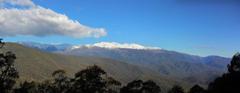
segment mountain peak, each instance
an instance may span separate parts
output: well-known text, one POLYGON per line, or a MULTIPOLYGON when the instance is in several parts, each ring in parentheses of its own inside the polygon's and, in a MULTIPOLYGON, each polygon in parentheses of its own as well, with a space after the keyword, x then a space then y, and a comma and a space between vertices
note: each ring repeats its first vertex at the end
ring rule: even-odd
POLYGON ((162 49, 158 47, 149 47, 134 43, 124 43, 110 42, 98 42, 100 43, 91 44, 76 46, 71 47, 74 48, 72 49, 83 47, 89 47, 87 48, 97 47, 111 49, 115 49, 119 48, 126 49, 151 49, 149 50, 155 49, 153 50, 158 49, 162 49))

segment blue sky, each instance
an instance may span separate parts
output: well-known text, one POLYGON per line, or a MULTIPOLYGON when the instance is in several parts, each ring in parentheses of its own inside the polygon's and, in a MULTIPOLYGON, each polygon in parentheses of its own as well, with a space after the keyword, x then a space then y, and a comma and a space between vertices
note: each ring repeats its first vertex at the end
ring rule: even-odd
POLYGON ((84 25, 95 28, 105 28, 108 35, 97 38, 87 37, 89 38, 77 38, 69 36, 59 36, 53 35, 40 37, 38 36, 16 36, 4 37, 6 41, 30 41, 46 43, 60 43, 83 44, 94 43, 104 41, 109 42, 132 43, 136 43, 148 46, 160 47, 164 49, 177 51, 202 56, 213 55, 217 55, 229 57, 238 51, 240 51, 240 43, 237 42, 240 40, 240 2, 236 0, 186 0, 32 0, 35 4, 52 10, 58 13, 68 16, 70 19, 78 21, 84 25))

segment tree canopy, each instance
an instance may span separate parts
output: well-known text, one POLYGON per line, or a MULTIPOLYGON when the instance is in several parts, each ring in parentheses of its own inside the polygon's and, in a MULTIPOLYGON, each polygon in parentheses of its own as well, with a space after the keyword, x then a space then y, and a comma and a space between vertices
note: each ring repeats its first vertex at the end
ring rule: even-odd
POLYGON ((160 87, 154 82, 150 80, 145 82, 144 82, 141 80, 135 80, 129 83, 125 86, 122 88, 121 87, 120 93, 160 93, 161 91, 160 87))
POLYGON ((220 77, 216 78, 213 82, 209 84, 208 91, 210 93, 240 93, 240 54, 238 53, 234 55, 232 59, 230 64, 228 66, 228 70, 229 72, 222 75, 222 77, 220 77))
POLYGON ((177 85, 173 86, 174 87, 167 92, 169 93, 184 93, 184 89, 180 86, 177 85))
MULTIPOLYGON (((6 93, 10 91, 11 91, 11 90, 16 82, 16 79, 20 78, 19 77, 18 71, 15 69, 14 64, 16 58, 15 54, 10 51, 6 52, 4 55, 4 53, 0 53, 0 93, 6 93)), ((1 38, 0 41, 0 50, 4 45, 6 43, 2 42, 2 40, 1 38)))
POLYGON ((194 85, 190 90, 189 93, 206 93, 206 90, 205 89, 198 85, 194 85))

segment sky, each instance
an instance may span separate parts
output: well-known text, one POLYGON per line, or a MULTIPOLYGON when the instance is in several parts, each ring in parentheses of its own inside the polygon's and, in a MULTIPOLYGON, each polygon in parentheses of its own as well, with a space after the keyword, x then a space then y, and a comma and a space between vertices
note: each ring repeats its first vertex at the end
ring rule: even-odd
POLYGON ((20 41, 29 41, 45 43, 58 43, 81 44, 90 44, 100 42, 134 43, 148 46, 159 47, 163 49, 171 50, 200 56, 217 55, 226 57, 230 57, 236 52, 240 51, 240 43, 237 42, 240 40, 240 0, 32 0, 0 0, 0 37, 4 38, 5 41, 15 42, 20 41))

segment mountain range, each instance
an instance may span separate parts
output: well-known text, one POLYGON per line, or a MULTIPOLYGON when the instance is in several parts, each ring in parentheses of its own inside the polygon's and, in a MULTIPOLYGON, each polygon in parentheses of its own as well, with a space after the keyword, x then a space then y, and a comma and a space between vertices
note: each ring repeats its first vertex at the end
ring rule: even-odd
POLYGON ((136 44, 122 44, 114 42, 103 42, 92 44, 80 45, 58 44, 44 44, 28 42, 21 42, 22 45, 33 48, 48 52, 59 54, 75 56, 82 57, 97 57, 111 59, 119 61, 139 67, 148 69, 153 71, 162 76, 168 77, 175 78, 192 83, 193 82, 205 85, 212 81, 215 77, 219 76, 226 71, 226 65, 230 62, 230 58, 228 58, 217 56, 212 56, 202 57, 179 52, 171 51, 156 47, 147 47, 142 45, 136 44))

